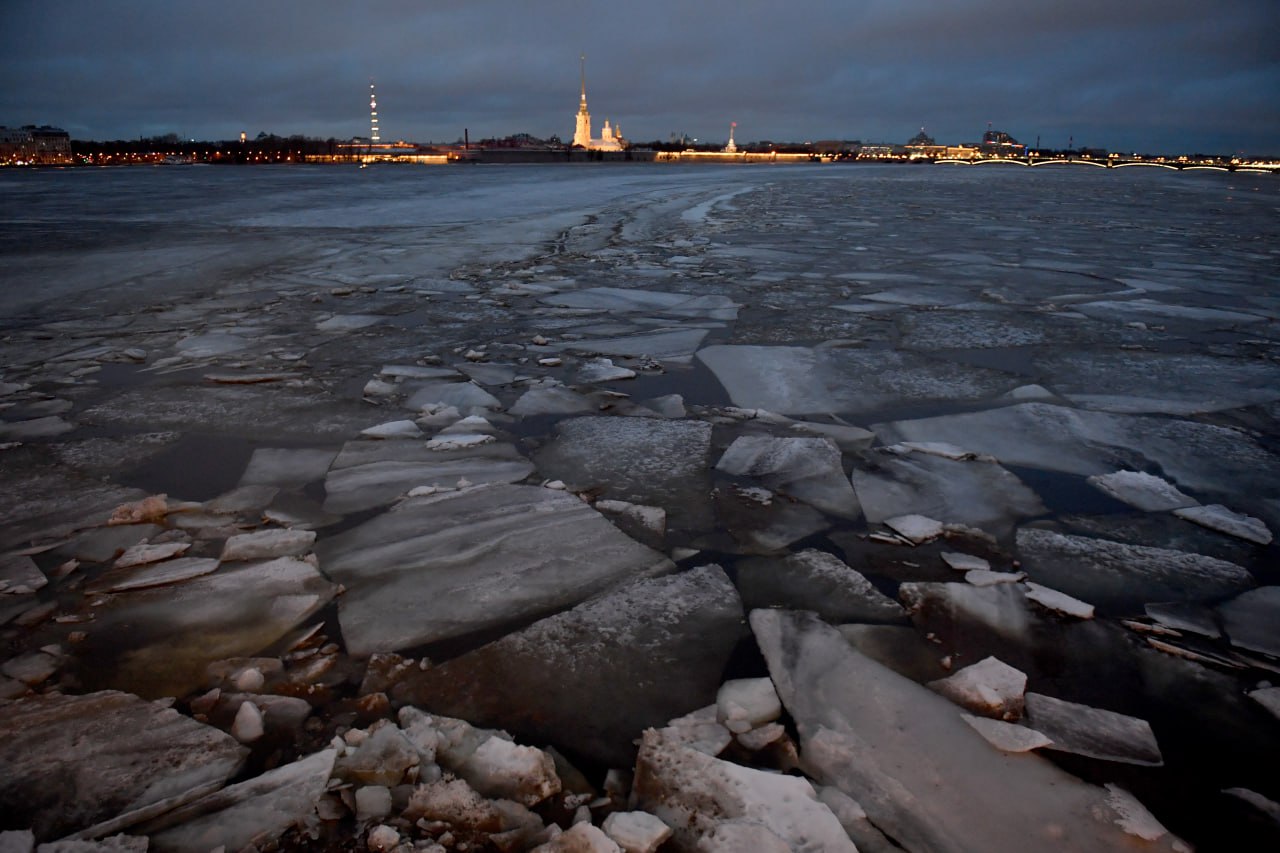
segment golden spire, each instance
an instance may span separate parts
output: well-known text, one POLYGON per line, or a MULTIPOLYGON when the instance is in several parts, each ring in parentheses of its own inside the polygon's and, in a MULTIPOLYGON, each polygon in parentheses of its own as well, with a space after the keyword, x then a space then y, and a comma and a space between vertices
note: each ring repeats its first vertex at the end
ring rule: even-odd
POLYGON ((581 71, 581 101, 584 106, 586 102, 585 85, 585 54, 580 55, 581 71))

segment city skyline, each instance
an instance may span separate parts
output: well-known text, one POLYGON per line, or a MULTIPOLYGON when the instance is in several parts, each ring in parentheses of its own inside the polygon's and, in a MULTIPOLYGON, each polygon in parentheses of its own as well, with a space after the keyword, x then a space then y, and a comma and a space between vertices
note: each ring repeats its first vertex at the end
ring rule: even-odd
POLYGON ((517 133, 572 138, 581 53, 587 53, 593 112, 626 128, 633 141, 664 139, 671 133, 722 141, 736 120, 740 140, 848 138, 902 142, 923 125, 939 141, 974 141, 990 121, 1025 143, 1146 151, 1280 153, 1280 119, 1270 101, 1280 86, 1280 50, 1271 43, 1280 15, 1274 2, 1247 0, 1207 13, 1199 3, 1136 1, 1118 9, 1098 0, 1027 7, 1009 0, 956 0, 924 10, 884 3, 807 2, 789 6, 745 0, 730 14, 692 2, 620 7, 586 0, 550 0, 536 10, 485 1, 460 6, 389 0, 357 8, 331 3, 253 5, 232 0, 215 7, 121 2, 104 19, 98 6, 74 1, 54 7, 19 0, 9 6, 0 62, 13 85, 0 92, 0 124, 56 124, 80 138, 111 139, 176 133, 186 138, 223 139, 261 132, 342 138, 369 134, 369 78, 376 79, 382 139, 453 140, 468 127, 473 138, 517 133))

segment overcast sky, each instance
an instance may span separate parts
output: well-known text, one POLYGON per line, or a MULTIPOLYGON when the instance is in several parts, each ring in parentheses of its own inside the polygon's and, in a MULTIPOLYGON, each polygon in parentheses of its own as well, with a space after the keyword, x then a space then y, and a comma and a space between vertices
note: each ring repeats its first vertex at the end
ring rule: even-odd
POLYGON ((368 81, 376 80, 383 139, 451 141, 469 127, 472 139, 522 132, 571 138, 578 98, 578 56, 586 53, 588 97, 595 133, 607 117, 634 141, 665 139, 673 132, 722 141, 736 120, 738 141, 836 138, 903 143, 923 126, 940 142, 976 141, 989 123, 1026 143, 1063 148, 1069 143, 1116 150, 1280 153, 1280 0, 750 0, 506 0, 210 0, 206 2, 114 0, 4 0, 0 6, 0 125, 54 124, 80 138, 110 139, 174 133, 199 139, 230 139, 242 131, 344 138, 368 133, 368 81))

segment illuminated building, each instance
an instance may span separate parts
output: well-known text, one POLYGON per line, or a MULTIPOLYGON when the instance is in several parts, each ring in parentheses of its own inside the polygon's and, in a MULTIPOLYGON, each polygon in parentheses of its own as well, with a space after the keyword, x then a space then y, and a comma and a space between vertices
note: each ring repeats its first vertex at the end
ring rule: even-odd
POLYGON ((594 139, 591 135, 591 119, 587 104, 585 89, 585 54, 581 59, 581 88, 580 103, 576 118, 575 131, 573 141, 573 146, 599 151, 622 151, 628 144, 622 136, 618 126, 611 127, 608 118, 604 123, 600 138, 594 139))
POLYGON ((723 150, 726 153, 736 153, 738 149, 734 140, 734 131, 736 128, 736 122, 731 122, 730 134, 728 142, 723 150))
POLYGON ((57 127, 27 125, 20 128, 12 128, 0 127, 0 163, 6 163, 30 165, 54 165, 72 163, 69 133, 57 127))

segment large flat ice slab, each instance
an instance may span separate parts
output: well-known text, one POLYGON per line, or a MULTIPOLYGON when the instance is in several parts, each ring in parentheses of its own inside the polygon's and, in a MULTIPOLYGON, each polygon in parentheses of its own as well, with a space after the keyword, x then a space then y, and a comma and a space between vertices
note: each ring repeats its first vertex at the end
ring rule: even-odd
POLYGON ((874 458, 875 466, 856 468, 852 474, 852 482, 869 523, 879 523, 896 516, 919 514, 947 523, 961 523, 1001 535, 1007 533, 1018 519, 1042 515, 1047 511, 1038 496, 1013 474, 996 463, 978 459, 951 459, 929 453, 909 452, 901 454, 882 453, 874 458))
POLYGON ((32 826, 39 840, 51 840, 158 802, 219 786, 239 770, 247 751, 222 731, 187 718, 175 711, 125 693, 104 691, 76 696, 37 696, 5 704, 0 719, 0 802, 6 825, 32 826))
POLYGON ((757 478, 767 489, 789 495, 829 514, 845 518, 856 518, 859 514, 858 502, 851 485, 844 475, 840 451, 835 442, 827 438, 778 438, 760 435, 738 437, 726 450, 716 465, 717 470, 736 476, 757 478))
POLYGON ((500 727, 525 738, 549 742, 614 766, 630 766, 634 753, 632 742, 638 732, 713 701, 725 665, 742 632, 742 608, 734 587, 719 567, 709 565, 676 575, 637 580, 426 671, 414 671, 394 689, 393 697, 483 725, 500 727))
POLYGON ((564 307, 593 309, 614 312, 631 312, 660 313, 674 316, 726 320, 736 320, 738 306, 727 297, 713 294, 698 296, 683 293, 600 287, 550 295, 541 299, 544 303, 564 307))
POLYGON ((606 498, 665 508, 670 519, 678 512, 680 520, 687 523, 705 500, 710 488, 708 473, 712 426, 702 421, 593 416, 563 420, 557 427, 557 436, 534 457, 539 471, 545 476, 562 480, 574 491, 592 491, 606 498))
POLYGON ((1023 569, 1031 579, 1112 612, 1141 613, 1147 602, 1211 600, 1243 591, 1254 585, 1252 574, 1239 565, 1203 555, 1057 533, 1052 531, 1025 528, 1018 531, 1017 542, 1023 569))
POLYGON ((345 444, 325 478, 325 511, 342 514, 359 511, 390 503, 417 487, 430 486, 453 489, 461 480, 473 485, 518 482, 533 472, 534 466, 510 444, 494 442, 447 450, 436 450, 429 442, 407 441, 384 442, 372 441, 353 441, 345 444))
POLYGON ((1166 834, 1154 846, 1126 834, 1121 825, 1124 816, 1109 803, 1106 791, 1078 780, 1036 755, 999 752, 963 721, 954 704, 855 651, 837 630, 810 615, 786 611, 756 610, 750 621, 779 693, 800 731, 803 768, 821 783, 837 787, 860 803, 873 823, 909 850, 975 851, 1014 850, 1171 850, 1174 839, 1166 834))
POLYGON ((408 500, 356 528, 319 543, 317 550, 327 573, 348 588, 339 605, 340 620, 349 651, 358 656, 403 649, 541 615, 570 604, 634 576, 668 571, 672 566, 664 556, 628 538, 575 495, 538 487, 494 484, 408 500))
POLYGON ((1019 384, 1013 376, 998 371, 955 364, 906 353, 883 350, 721 345, 712 345, 699 350, 697 357, 713 371, 737 407, 764 409, 790 415, 869 412, 885 406, 934 400, 975 400, 994 396, 1019 384))
POLYGON ((968 450, 992 455, 1003 463, 1084 475, 1108 474, 1121 467, 1136 470, 1158 467, 1170 481, 1183 488, 1232 495, 1241 493, 1275 498, 1280 477, 1280 458, 1243 431, 1204 423, 1158 417, 1092 412, 1043 403, 1027 403, 986 411, 872 425, 882 442, 925 441, 953 443, 968 450))
POLYGON ((99 608, 85 644, 95 663, 81 672, 85 682, 127 686, 132 691, 148 697, 180 696, 203 683, 206 665, 215 660, 258 653, 319 610, 333 597, 336 588, 309 563, 290 556, 274 560, 220 568, 215 572, 177 584, 114 595, 99 608))

